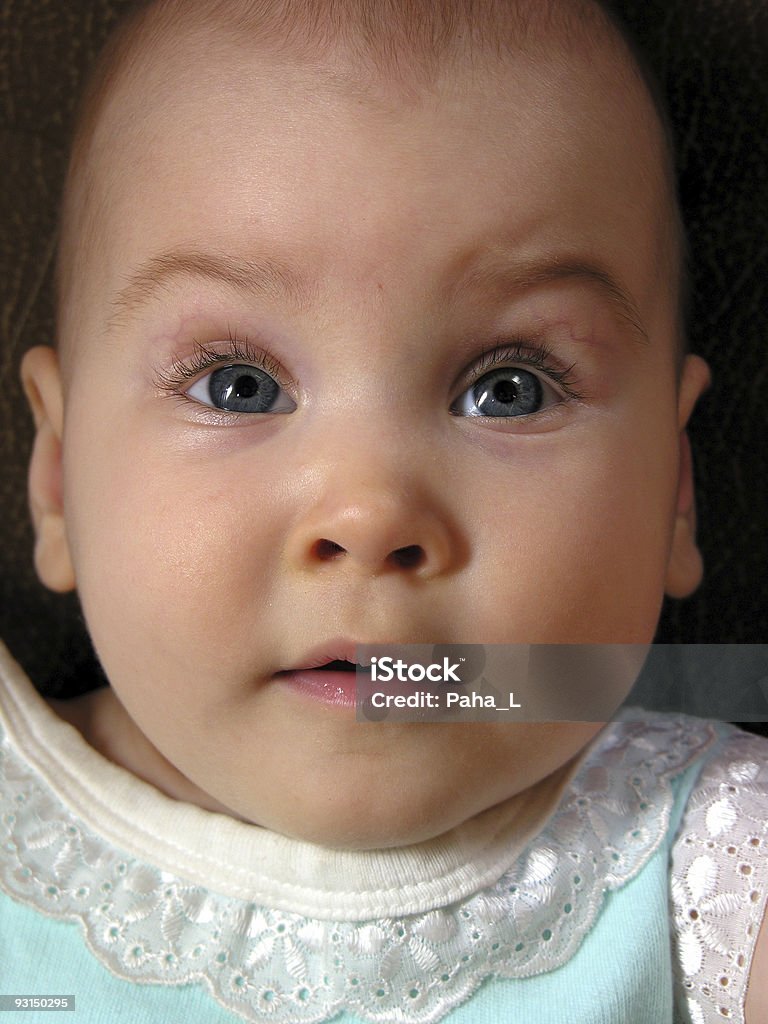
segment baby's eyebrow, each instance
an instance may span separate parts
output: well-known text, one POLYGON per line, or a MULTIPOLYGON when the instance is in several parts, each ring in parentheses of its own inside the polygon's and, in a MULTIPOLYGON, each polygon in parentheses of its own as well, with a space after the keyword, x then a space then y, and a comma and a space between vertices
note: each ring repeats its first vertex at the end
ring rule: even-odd
MULTIPOLYGON (((107 325, 108 329, 123 325, 163 290, 180 278, 201 278, 228 285, 238 291, 264 295, 274 300, 290 300, 298 309, 306 309, 314 293, 308 282, 288 262, 273 255, 244 258, 223 252, 175 249, 152 256, 138 267, 112 301, 107 325)), ((636 304, 629 293, 607 269, 587 259, 555 255, 533 260, 523 260, 498 250, 493 250, 454 280, 449 301, 455 300, 460 293, 475 289, 511 294, 571 278, 578 279, 601 291, 639 340, 647 344, 649 339, 636 304)))
POLYGON ((299 308, 305 307, 310 299, 310 289, 306 281, 285 261, 275 256, 242 258, 224 252, 175 249, 152 256, 137 268, 111 302, 108 328, 123 325, 163 290, 179 279, 200 278, 227 285, 239 291, 265 295, 273 299, 290 300, 299 308))
POLYGON ((471 265, 459 278, 451 290, 451 299, 455 299, 461 292, 475 289, 507 295, 570 279, 580 281, 599 291, 631 329, 638 341, 648 344, 650 340, 637 304, 629 292, 607 268, 590 259, 578 256, 556 254, 530 259, 521 259, 518 255, 503 248, 493 250, 471 265))

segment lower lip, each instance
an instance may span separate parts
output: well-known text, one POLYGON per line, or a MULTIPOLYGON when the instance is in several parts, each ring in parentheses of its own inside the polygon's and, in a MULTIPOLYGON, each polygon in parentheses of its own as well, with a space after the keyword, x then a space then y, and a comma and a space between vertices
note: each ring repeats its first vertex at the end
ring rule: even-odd
POLYGON ((354 707, 356 703, 356 672, 308 670, 280 672, 274 677, 275 681, 283 683, 293 690, 327 705, 342 707, 354 707))

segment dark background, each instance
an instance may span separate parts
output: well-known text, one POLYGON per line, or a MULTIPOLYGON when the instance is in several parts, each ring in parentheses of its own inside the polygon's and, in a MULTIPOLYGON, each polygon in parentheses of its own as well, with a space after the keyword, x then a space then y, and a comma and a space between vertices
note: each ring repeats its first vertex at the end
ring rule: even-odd
MULTIPOLYGON (((666 605, 658 631, 659 642, 714 643, 764 643, 768 638, 768 529, 768 460, 766 398, 768 383, 768 0, 625 0, 616 4, 633 28, 667 95, 675 132, 682 207, 692 248, 692 307, 689 330, 690 349, 705 356, 713 370, 713 388, 696 413, 691 428, 697 476, 700 537, 706 565, 706 581, 694 598, 666 605)), ((58 199, 64 172, 72 110, 82 79, 114 19, 128 4, 119 0, 0 0, 0 145, 2 173, 0 198, 0 633, 43 691, 69 693, 93 686, 98 677, 75 597, 48 594, 36 581, 31 562, 32 539, 26 509, 25 469, 33 427, 17 380, 19 359, 26 347, 53 339, 52 274, 58 199)))

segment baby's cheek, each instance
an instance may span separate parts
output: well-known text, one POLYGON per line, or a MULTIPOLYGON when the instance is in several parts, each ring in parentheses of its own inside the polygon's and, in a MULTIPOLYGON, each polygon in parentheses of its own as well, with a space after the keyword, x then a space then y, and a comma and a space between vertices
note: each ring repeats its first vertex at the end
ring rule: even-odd
POLYGON ((604 438, 557 452, 520 475, 520 487, 508 489, 502 501, 496 487, 494 511, 488 523, 478 564, 486 567, 475 579, 476 599, 486 607, 485 642, 645 642, 653 633, 661 600, 669 530, 668 490, 647 474, 642 459, 628 453, 622 438, 604 438))
POLYGON ((190 674, 208 660, 220 669, 246 616, 252 623, 258 603, 268 600, 268 582, 275 574, 265 570, 264 559, 280 547, 269 534, 269 523, 275 519, 266 512, 263 495, 228 487, 228 468, 170 455, 141 426, 123 427, 118 436, 104 438, 98 453, 80 451, 74 443, 69 458, 70 495, 68 516, 79 590, 89 628, 106 669, 156 674, 167 664, 190 674))

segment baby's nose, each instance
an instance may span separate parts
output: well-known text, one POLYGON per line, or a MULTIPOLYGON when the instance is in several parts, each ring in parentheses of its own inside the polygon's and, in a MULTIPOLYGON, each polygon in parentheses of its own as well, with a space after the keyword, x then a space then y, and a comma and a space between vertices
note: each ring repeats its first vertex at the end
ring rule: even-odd
POLYGON ((423 580, 455 571, 466 554, 461 531, 439 499, 422 488, 409 492, 402 488, 386 492, 383 487, 370 488, 360 485, 355 494, 346 499, 337 492, 327 495, 294 524, 287 548, 287 556, 296 568, 306 571, 321 571, 335 568, 368 576, 399 573, 423 580))

